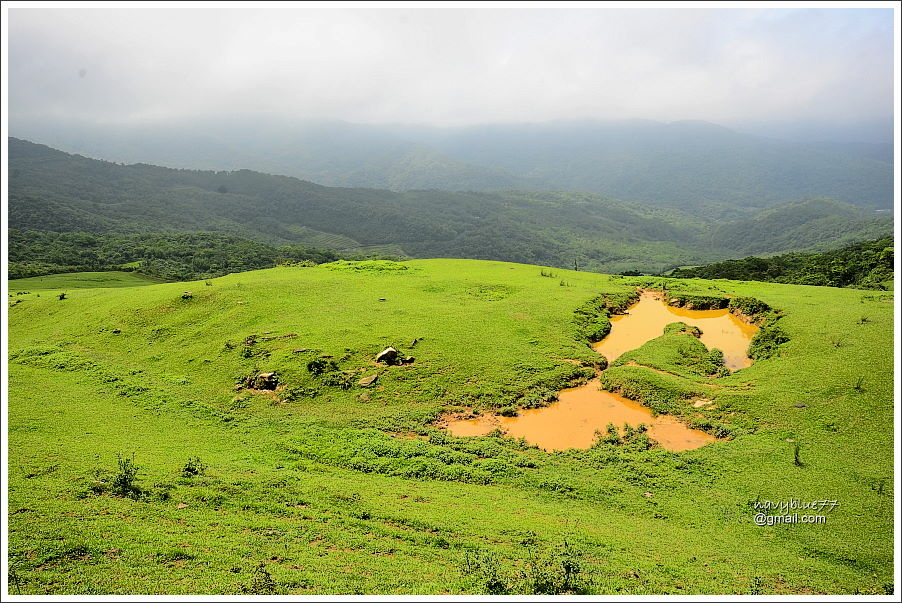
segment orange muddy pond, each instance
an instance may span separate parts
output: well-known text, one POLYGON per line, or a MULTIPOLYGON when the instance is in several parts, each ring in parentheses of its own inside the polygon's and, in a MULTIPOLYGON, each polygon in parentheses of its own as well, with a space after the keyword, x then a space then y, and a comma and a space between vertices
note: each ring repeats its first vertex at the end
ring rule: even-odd
POLYGON ((735 370, 751 366, 751 361, 747 355, 748 346, 759 327, 747 323, 730 313, 728 309, 712 310, 690 310, 668 306, 655 293, 643 292, 639 301, 628 309, 626 314, 611 316, 611 332, 603 340, 593 345, 593 350, 605 356, 610 363, 624 353, 636 349, 648 341, 662 335, 667 324, 681 322, 698 327, 702 332, 700 339, 709 349, 718 348, 724 352, 724 362, 728 369, 735 370))
POLYGON ((479 418, 449 421, 445 426, 452 435, 460 437, 486 435, 499 428, 510 438, 524 438, 530 443, 549 451, 577 448, 587 449, 594 443, 596 429, 605 433, 607 424, 614 423, 622 431, 625 422, 635 426, 644 423, 649 426, 648 435, 666 449, 676 451, 693 449, 715 440, 710 434, 689 428, 674 418, 667 415, 652 416, 651 410, 639 403, 610 392, 599 389, 599 381, 596 377, 583 386, 562 390, 559 395, 559 400, 543 408, 520 410, 517 417, 505 417, 494 415, 484 415, 479 418))
MULTIPOLYGON (((459 437, 486 435, 499 428, 507 437, 521 438, 548 451, 576 448, 588 449, 594 443, 596 431, 606 432, 607 424, 612 423, 622 430, 625 422, 637 427, 641 423, 648 425, 649 437, 670 451, 695 449, 715 440, 714 436, 688 427, 673 417, 666 415, 653 416, 650 409, 639 403, 614 393, 599 389, 599 379, 595 378, 583 386, 563 390, 559 394, 559 400, 543 408, 520 410, 517 417, 505 417, 489 414, 472 419, 449 420, 444 426, 451 434, 459 437)), ((663 334, 665 326, 674 322, 683 322, 702 330, 701 340, 709 348, 720 348, 724 353, 725 366, 733 370, 749 366, 751 361, 746 354, 748 346, 758 327, 746 323, 726 310, 690 310, 667 306, 656 293, 642 292, 639 301, 628 309, 627 314, 611 316, 612 327, 609 336, 592 347, 610 361, 663 334)))

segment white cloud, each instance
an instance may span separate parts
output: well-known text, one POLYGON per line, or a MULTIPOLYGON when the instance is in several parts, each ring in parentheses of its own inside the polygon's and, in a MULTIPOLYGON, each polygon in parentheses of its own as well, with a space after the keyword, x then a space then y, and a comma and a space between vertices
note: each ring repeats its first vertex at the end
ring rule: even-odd
POLYGON ((705 119, 710 120, 818 118, 822 119, 891 118, 893 103, 892 10, 599 9, 511 8, 426 9, 295 6, 291 8, 131 9, 10 9, 9 14, 10 120, 50 117, 116 121, 240 113, 265 113, 304 118, 332 117, 351 121, 456 123, 591 118, 705 119))

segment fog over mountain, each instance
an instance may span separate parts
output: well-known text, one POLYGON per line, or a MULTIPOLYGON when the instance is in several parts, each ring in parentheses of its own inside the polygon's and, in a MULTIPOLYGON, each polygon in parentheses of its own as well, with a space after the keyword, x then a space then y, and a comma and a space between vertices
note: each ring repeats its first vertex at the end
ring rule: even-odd
POLYGON ((516 190, 585 191, 726 221, 748 218, 775 204, 823 196, 873 211, 889 212, 893 204, 893 10, 889 8, 655 8, 503 6, 499 7, 361 7, 299 4, 289 6, 8 8, 9 135, 102 160, 208 170, 250 169, 335 186, 407 190, 493 191, 516 190))
POLYGON ((156 124, 179 118, 262 114, 289 119, 338 119, 358 123, 426 123, 436 125, 539 122, 562 119, 602 119, 703 120, 726 124, 807 121, 858 128, 859 124, 893 120, 893 9, 759 8, 695 8, 523 7, 360 7, 297 4, 286 7, 9 8, 9 105, 11 122, 52 119, 117 124, 156 124))
POLYGON ((13 134, 66 151, 115 162, 152 164, 178 168, 217 170, 250 169, 267 173, 292 176, 326 185, 406 190, 435 189, 458 191, 539 190, 591 191, 624 200, 674 208, 701 215, 732 219, 745 217, 774 204, 809 197, 828 197, 873 210, 891 210, 893 197, 892 166, 880 145, 846 143, 822 144, 790 142, 744 134, 708 122, 688 121, 664 123, 647 120, 592 121, 582 120, 456 127, 355 124, 335 121, 296 122, 261 117, 238 119, 212 118, 146 126, 81 126, 52 123, 13 128, 13 134))

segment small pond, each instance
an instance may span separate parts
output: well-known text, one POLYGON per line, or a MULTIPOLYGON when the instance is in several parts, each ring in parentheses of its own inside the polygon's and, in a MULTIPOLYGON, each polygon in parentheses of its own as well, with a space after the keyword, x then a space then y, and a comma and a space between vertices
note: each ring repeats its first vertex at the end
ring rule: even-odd
POLYGON ((612 329, 608 336, 593 346, 594 350, 603 355, 611 362, 624 353, 635 349, 662 334, 667 323, 681 322, 697 327, 702 331, 701 340, 708 348, 720 348, 724 353, 725 365, 732 370, 748 367, 752 364, 746 353, 750 342, 759 327, 745 322, 725 309, 715 310, 690 310, 668 306, 656 293, 644 292, 639 301, 628 309, 626 314, 611 316, 612 329))
POLYGON ((510 438, 524 438, 530 443, 549 451, 577 448, 587 449, 594 443, 596 429, 605 433, 608 423, 613 423, 622 429, 624 422, 636 426, 643 422, 649 426, 649 436, 667 449, 676 451, 697 448, 715 439, 712 435, 688 427, 671 416, 663 415, 653 417, 650 409, 641 404, 614 393, 599 389, 599 381, 596 377, 583 386, 562 390, 557 401, 543 408, 520 410, 517 417, 505 417, 489 414, 475 418, 449 421, 445 426, 451 434, 459 437, 466 436, 486 435, 499 428, 510 438))
MULTIPOLYGON (((548 451, 590 447, 596 439, 596 430, 605 433, 608 424, 613 423, 622 429, 625 422, 637 427, 641 422, 649 426, 648 435, 663 447, 673 451, 695 449, 715 440, 714 436, 688 427, 673 417, 666 415, 653 416, 651 410, 641 404, 614 393, 599 389, 599 379, 595 378, 583 386, 562 390, 557 401, 543 408, 520 410, 516 418, 487 414, 476 418, 448 420, 443 426, 454 436, 471 436, 486 435, 499 428, 507 437, 521 438, 548 451)), ((743 321, 726 310, 690 310, 668 306, 657 293, 643 292, 639 301, 628 309, 626 314, 611 316, 612 327, 609 335, 592 347, 611 362, 623 354, 663 334, 666 325, 675 322, 683 322, 702 330, 701 341, 709 348, 720 348, 724 353, 725 365, 733 371, 748 366, 752 363, 746 354, 748 346, 758 328, 743 321)))

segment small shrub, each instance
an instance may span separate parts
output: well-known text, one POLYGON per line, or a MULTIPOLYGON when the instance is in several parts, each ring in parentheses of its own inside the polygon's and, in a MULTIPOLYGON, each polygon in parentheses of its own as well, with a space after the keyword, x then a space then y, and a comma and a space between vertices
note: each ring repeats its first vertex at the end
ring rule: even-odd
POLYGON ((601 441, 606 444, 619 445, 622 441, 619 431, 615 424, 609 422, 606 427, 606 434, 602 437, 601 441))
POLYGON ((278 582, 274 580, 263 562, 260 562, 254 571, 250 582, 241 588, 242 594, 265 595, 271 595, 278 594, 280 590, 278 582))
POLYGON ((502 573, 498 559, 491 552, 480 550, 475 551, 469 551, 465 553, 462 565, 462 569, 465 575, 475 580, 480 594, 497 595, 504 595, 510 592, 506 575, 502 573))
POLYGON ((348 390, 352 388, 354 384, 354 372, 333 371, 322 374, 323 385, 338 387, 343 390, 348 390))
POLYGON ((337 364, 331 360, 323 358, 316 358, 307 363, 306 367, 309 372, 314 375, 320 375, 326 372, 339 370, 337 364))
POLYGON ((568 541, 564 540, 541 555, 537 554, 533 546, 529 546, 526 566, 521 575, 524 583, 524 589, 528 594, 545 595, 570 594, 587 594, 589 585, 584 577, 583 570, 580 560, 582 552, 574 549, 568 541))
POLYGON ((527 409, 544 407, 558 399, 558 391, 548 388, 541 388, 526 393, 517 401, 518 405, 523 408, 527 409))
POLYGON ((676 322, 665 325, 664 334, 684 333, 700 339, 702 333, 700 328, 696 326, 691 326, 683 322, 676 322))
POLYGON ((181 472, 182 476, 189 478, 205 474, 206 465, 197 457, 190 457, 181 472))
POLYGON ((728 299, 720 297, 683 294, 672 294, 667 301, 668 305, 687 308, 693 310, 707 310, 722 309, 727 307, 729 303, 728 299))
POLYGON ((763 582, 763 578, 760 576, 755 576, 752 580, 749 589, 749 595, 760 595, 762 590, 763 582))
POLYGON ((319 390, 314 387, 293 387, 284 391, 280 400, 287 402, 294 402, 306 398, 314 398, 319 394, 319 390))
POLYGON ((729 300, 728 307, 732 310, 737 310, 741 313, 747 316, 753 316, 765 314, 771 310, 769 305, 755 298, 747 297, 734 297, 729 300))
POLYGON ((118 471, 113 478, 110 488, 110 491, 113 495, 136 499, 140 497, 142 493, 141 489, 136 483, 139 469, 134 462, 134 455, 128 457, 121 455, 117 455, 118 465, 118 471))
POLYGON ((748 349, 748 356, 754 360, 760 360, 769 358, 775 355, 778 350, 778 346, 789 341, 788 335, 777 325, 771 321, 762 326, 753 338, 748 349))
POLYGON ((883 495, 886 486, 887 478, 881 478, 871 484, 871 489, 879 495, 883 495))

